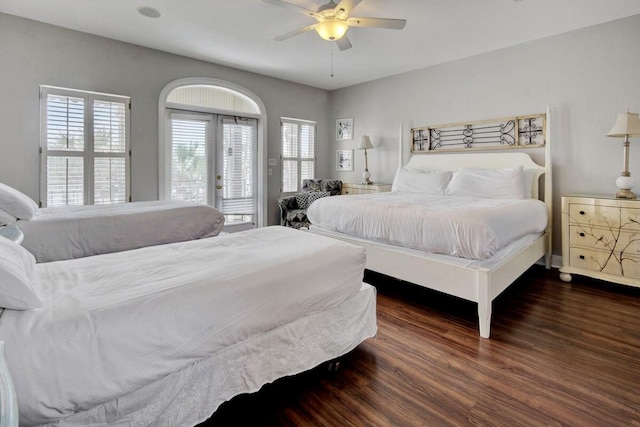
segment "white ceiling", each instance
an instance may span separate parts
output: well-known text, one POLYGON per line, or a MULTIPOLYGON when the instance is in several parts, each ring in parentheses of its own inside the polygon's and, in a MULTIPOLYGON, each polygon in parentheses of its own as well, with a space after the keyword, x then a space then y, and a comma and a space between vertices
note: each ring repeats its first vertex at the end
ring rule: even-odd
MULTIPOLYGON (((282 42, 273 41, 274 37, 314 23, 313 18, 256 0, 0 0, 0 12, 6 13, 105 37, 254 72, 329 90, 340 88, 509 46, 640 13, 640 0, 364 0, 352 11, 351 16, 396 18, 406 18, 407 24, 403 30, 352 28, 347 32, 354 48, 340 52, 333 42, 323 41, 313 30, 282 42), (152 6, 163 15, 157 19, 146 18, 136 11, 141 6, 152 6), (332 54, 334 77, 330 77, 332 54)), ((287 0, 297 5, 314 10, 327 1, 319 0, 287 0)))

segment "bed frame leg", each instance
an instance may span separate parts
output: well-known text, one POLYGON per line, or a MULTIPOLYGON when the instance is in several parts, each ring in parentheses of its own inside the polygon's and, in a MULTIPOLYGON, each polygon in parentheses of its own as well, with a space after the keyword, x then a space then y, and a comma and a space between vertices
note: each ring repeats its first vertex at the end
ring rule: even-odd
POLYGON ((478 304, 478 314, 479 322, 480 336, 484 338, 489 338, 490 334, 490 326, 492 310, 492 305, 490 301, 482 300, 478 304))
POLYGON ((340 368, 340 361, 338 360, 334 360, 327 362, 326 368, 328 372, 332 372, 333 373, 337 372, 340 368))

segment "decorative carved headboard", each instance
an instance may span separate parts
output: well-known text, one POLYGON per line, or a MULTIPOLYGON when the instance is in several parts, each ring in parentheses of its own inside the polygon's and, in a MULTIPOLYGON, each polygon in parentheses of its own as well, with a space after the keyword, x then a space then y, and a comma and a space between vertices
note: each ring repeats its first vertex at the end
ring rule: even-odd
POLYGON ((514 148, 539 147, 545 145, 546 127, 546 114, 538 114, 537 115, 517 116, 506 118, 422 127, 411 129, 411 152, 416 153, 428 153, 448 151, 458 151, 462 150, 469 151, 514 148))

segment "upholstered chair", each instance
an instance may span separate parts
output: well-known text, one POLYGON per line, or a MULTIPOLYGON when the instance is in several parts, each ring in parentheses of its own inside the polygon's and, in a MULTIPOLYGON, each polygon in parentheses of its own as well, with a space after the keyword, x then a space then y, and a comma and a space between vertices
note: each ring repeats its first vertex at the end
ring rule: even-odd
POLYGON ((299 229, 304 227, 308 228, 310 224, 306 215, 307 209, 314 201, 320 198, 341 194, 342 182, 338 180, 316 179, 305 179, 303 182, 302 191, 298 193, 279 199, 278 203, 281 213, 281 225, 293 228, 299 229))

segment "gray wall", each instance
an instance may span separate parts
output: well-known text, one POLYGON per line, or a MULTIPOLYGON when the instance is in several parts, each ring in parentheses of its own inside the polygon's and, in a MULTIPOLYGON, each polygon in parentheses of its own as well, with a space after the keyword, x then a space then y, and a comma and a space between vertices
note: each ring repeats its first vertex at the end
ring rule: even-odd
MULTIPOLYGON (((207 77, 225 80, 247 88, 261 98, 266 107, 268 117, 267 158, 280 158, 280 117, 285 116, 318 121, 319 170, 324 171, 329 166, 326 157, 328 105, 329 95, 326 91, 239 70, 94 36, 0 13, 0 181, 17 188, 37 200, 39 196, 39 85, 43 84, 129 96, 132 100, 131 126, 132 130, 132 197, 134 201, 158 199, 158 97, 164 86, 174 80, 187 77, 207 77)), ((280 162, 277 167, 273 168, 273 175, 268 176, 268 224, 277 223, 279 215, 276 201, 280 194, 280 162)))
MULTIPOLYGON (((132 96, 132 195, 134 200, 157 199, 158 185, 157 101, 159 93, 168 82, 185 77, 208 77, 222 79, 243 86, 259 96, 266 106, 268 117, 268 158, 280 158, 279 118, 283 116, 318 120, 318 176, 339 178, 344 181, 359 182, 364 160, 362 152, 356 151, 354 173, 335 172, 335 149, 355 148, 363 132, 369 134, 376 148, 368 152, 373 181, 391 182, 398 163, 398 138, 400 122, 404 128, 405 159, 409 154, 408 131, 411 127, 543 112, 547 104, 553 108, 552 157, 554 166, 555 232, 554 253, 560 254, 560 197, 565 194, 584 193, 614 194, 615 180, 622 168, 622 140, 605 137, 619 112, 640 110, 640 15, 533 42, 330 92, 52 26, 0 13, 0 180, 38 199, 39 85, 44 84, 132 96), (353 116, 355 135, 354 141, 335 142, 335 119, 353 116)), ((268 178, 268 223, 276 223, 278 215, 276 203, 280 186, 280 166, 268 178)), ((640 143, 635 139, 631 144, 631 174, 640 179, 640 143)))
MULTIPOLYGON (((560 254, 560 214, 561 196, 578 193, 614 194, 617 190, 615 180, 622 170, 623 162, 622 139, 605 137, 620 112, 640 112, 640 14, 632 17, 456 61, 334 91, 331 95, 331 120, 344 117, 354 117, 355 140, 346 142, 331 141, 330 149, 335 157, 335 149, 355 148, 363 133, 370 135, 375 148, 369 151, 369 169, 375 182, 391 182, 398 164, 398 139, 400 123, 404 126, 404 160, 409 158, 409 128, 544 112, 548 104, 552 110, 552 150, 554 194, 554 254, 560 254)), ((360 182, 364 163, 363 153, 355 150, 355 172, 332 172, 332 175, 345 181, 360 182)), ((630 172, 640 183, 640 140, 634 139, 631 146, 630 172)))

